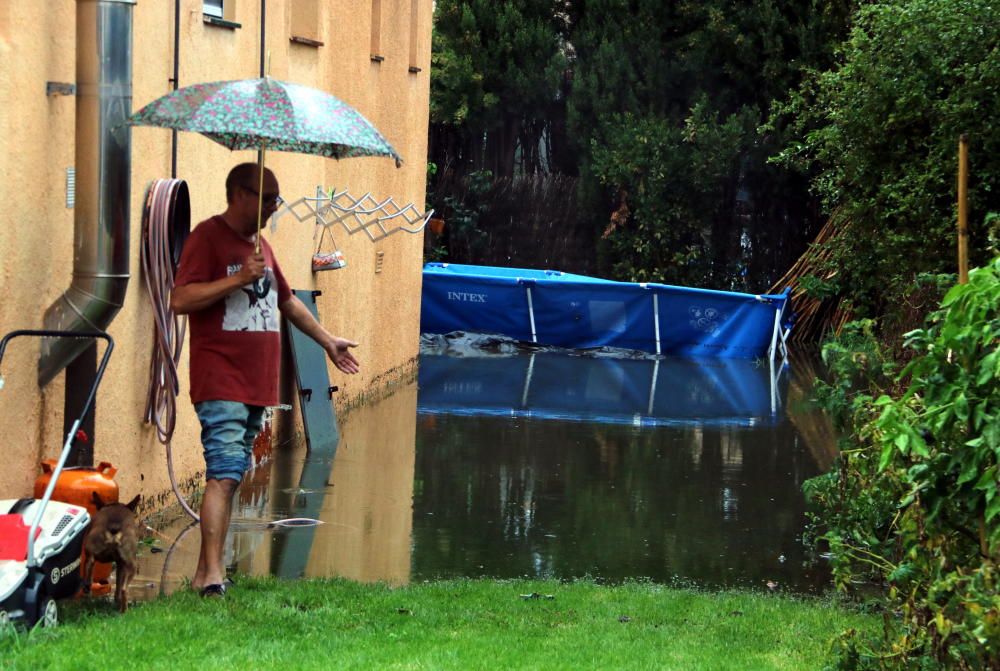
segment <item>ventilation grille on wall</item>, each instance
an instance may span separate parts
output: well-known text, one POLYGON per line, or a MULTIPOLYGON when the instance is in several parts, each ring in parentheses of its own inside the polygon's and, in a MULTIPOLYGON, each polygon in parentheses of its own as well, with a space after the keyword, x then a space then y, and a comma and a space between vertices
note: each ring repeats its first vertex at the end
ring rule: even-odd
POLYGON ((66 170, 66 209, 72 209, 75 205, 75 168, 69 166, 66 170))

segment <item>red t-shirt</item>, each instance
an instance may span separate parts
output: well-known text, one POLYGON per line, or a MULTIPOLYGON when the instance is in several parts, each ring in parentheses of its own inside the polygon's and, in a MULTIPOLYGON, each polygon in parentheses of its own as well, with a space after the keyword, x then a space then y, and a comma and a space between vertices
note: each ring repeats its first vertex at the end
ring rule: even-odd
MULTIPOLYGON (((190 392, 193 403, 210 400, 226 400, 261 406, 277 405, 280 356, 280 315, 278 307, 291 297, 291 292, 268 242, 261 238, 261 251, 265 258, 266 276, 243 287, 208 307, 190 314, 190 392)), ((185 242, 174 286, 215 281, 238 272, 246 258, 254 253, 254 245, 234 232, 221 217, 215 216, 197 225, 185 242)))

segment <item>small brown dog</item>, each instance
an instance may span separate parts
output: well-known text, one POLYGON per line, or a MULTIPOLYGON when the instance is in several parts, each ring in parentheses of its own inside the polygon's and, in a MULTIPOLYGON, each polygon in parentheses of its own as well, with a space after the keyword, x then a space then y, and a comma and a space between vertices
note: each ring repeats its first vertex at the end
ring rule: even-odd
POLYGON ((93 491, 92 496, 97 510, 91 521, 84 543, 86 558, 83 580, 83 593, 88 594, 90 590, 94 565, 95 561, 115 563, 116 580, 115 599, 121 613, 126 612, 128 603, 127 588, 136 572, 136 561, 140 531, 140 523, 135 511, 140 501, 139 495, 127 504, 104 504, 97 493, 93 491))

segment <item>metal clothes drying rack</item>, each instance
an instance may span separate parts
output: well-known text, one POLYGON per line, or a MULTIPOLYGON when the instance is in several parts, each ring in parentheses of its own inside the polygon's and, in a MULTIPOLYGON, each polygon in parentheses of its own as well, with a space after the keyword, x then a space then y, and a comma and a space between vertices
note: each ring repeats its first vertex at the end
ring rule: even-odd
POLYGON ((363 231, 373 243, 401 231, 412 234, 421 233, 434 213, 433 208, 422 214, 411 202, 401 207, 391 196, 379 201, 369 192, 356 199, 347 189, 337 192, 334 188, 326 191, 319 185, 315 197, 303 197, 291 203, 285 203, 271 218, 272 231, 276 228, 277 219, 289 213, 301 222, 313 217, 318 227, 328 228, 339 223, 349 236, 363 231))

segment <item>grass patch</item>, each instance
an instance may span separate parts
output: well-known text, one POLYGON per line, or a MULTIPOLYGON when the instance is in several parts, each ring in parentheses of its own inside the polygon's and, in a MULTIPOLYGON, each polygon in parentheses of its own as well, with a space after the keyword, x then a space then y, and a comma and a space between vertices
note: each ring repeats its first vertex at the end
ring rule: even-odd
POLYGON ((461 580, 418 584, 399 588, 337 580, 282 581, 277 579, 243 577, 224 599, 202 599, 189 591, 132 607, 124 617, 114 612, 109 600, 66 604, 60 628, 19 633, 0 632, 0 667, 12 669, 198 669, 216 668, 289 669, 371 668, 386 669, 578 669, 583 668, 678 669, 819 669, 827 662, 831 638, 846 628, 877 629, 877 619, 840 608, 828 599, 804 599, 744 592, 709 593, 644 583, 608 586, 588 582, 461 580))

